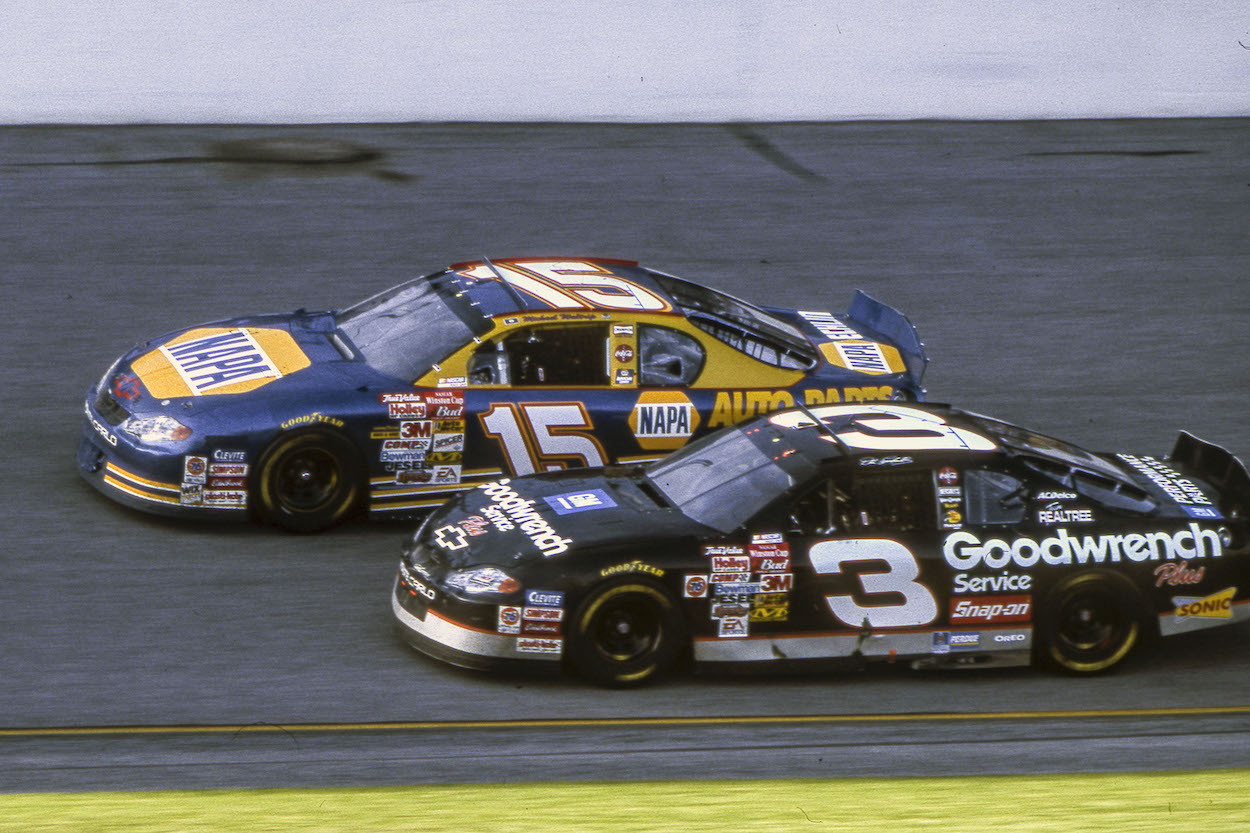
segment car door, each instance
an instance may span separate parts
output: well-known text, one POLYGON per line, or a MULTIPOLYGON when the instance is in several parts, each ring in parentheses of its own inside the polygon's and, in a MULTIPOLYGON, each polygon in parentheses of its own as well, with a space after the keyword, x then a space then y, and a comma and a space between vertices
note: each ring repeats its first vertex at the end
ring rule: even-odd
POLYGON ((601 314, 520 316, 477 347, 468 361, 465 394, 470 448, 466 448, 466 476, 516 476, 583 466, 601 466, 616 462, 624 445, 628 418, 635 399, 636 378, 633 369, 632 325, 623 325, 601 314))

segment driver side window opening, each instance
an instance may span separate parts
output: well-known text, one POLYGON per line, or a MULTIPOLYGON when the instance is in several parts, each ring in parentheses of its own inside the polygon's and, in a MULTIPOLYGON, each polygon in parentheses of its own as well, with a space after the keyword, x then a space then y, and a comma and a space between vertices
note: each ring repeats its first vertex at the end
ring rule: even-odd
POLYGON ((846 535, 935 529, 937 522, 937 507, 932 472, 928 470, 913 471, 876 472, 870 475, 857 474, 846 490, 833 480, 825 480, 791 504, 789 519, 792 531, 807 535, 841 534, 846 535))
POLYGON ((502 339, 486 341, 474 354, 469 363, 468 380, 470 385, 559 386, 603 386, 609 384, 607 355, 608 327, 602 324, 552 327, 527 327, 510 331, 502 339))
POLYGON ((857 476, 852 484, 851 496, 854 513, 851 521, 860 529, 899 532, 913 530, 932 530, 937 526, 938 511, 935 494, 934 475, 930 469, 914 471, 885 471, 857 476))
POLYGON ((644 386, 688 386, 692 384, 702 369, 706 357, 703 348, 695 338, 668 328, 649 325, 640 325, 638 334, 640 383, 644 386))
POLYGON ((964 472, 964 489, 966 505, 967 522, 974 525, 1019 524, 1025 519, 1027 508, 1025 497, 1027 489, 1022 481, 1010 475, 985 469, 971 469, 964 472))

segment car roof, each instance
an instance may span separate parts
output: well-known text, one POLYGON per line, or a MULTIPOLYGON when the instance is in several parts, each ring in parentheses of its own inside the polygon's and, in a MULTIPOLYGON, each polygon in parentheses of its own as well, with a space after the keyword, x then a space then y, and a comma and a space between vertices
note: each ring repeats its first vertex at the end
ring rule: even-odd
POLYGON ((778 411, 759 418, 754 424, 765 424, 781 432, 790 446, 810 460, 841 465, 852 463, 859 465, 870 459, 898 464, 957 459, 964 456, 1004 453, 1002 445, 973 414, 944 404, 889 402, 866 402, 808 406, 778 411), (813 425, 813 416, 820 420, 821 426, 813 425))
POLYGON ((649 272, 635 261, 592 257, 526 257, 518 258, 484 259, 454 263, 445 271, 428 277, 454 276, 458 286, 483 313, 489 318, 518 313, 560 310, 572 312, 648 312, 673 313, 678 305, 649 272))

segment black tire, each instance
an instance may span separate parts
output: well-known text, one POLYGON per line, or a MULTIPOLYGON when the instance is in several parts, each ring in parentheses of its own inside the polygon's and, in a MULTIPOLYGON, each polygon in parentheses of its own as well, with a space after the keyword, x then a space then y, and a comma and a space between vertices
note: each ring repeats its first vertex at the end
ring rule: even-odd
POLYGON ((313 532, 326 529, 342 521, 358 508, 363 492, 364 474, 358 451, 348 439, 336 433, 316 430, 281 435, 263 454, 258 465, 254 488, 260 516, 267 521, 295 532, 313 532))
POLYGON ((633 687, 652 680, 671 668, 685 646, 686 632, 681 612, 668 591, 658 584, 639 578, 631 578, 596 587, 578 607, 569 625, 568 660, 575 670, 591 681, 613 687, 633 687))
POLYGON ((1045 598, 1040 623, 1038 652, 1042 662, 1054 668, 1073 675, 1090 675, 1105 672, 1120 664, 1153 641, 1153 633, 1142 598, 1125 578, 1117 574, 1095 571, 1081 573, 1064 579, 1045 598))

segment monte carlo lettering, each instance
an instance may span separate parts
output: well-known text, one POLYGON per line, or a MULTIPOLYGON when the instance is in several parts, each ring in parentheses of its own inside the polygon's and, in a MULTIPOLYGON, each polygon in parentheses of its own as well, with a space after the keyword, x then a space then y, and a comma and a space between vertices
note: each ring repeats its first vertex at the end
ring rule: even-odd
POLYGON ((229 332, 211 335, 174 345, 163 345, 160 350, 176 370, 193 394, 198 395, 231 384, 265 378, 280 377, 281 373, 250 333, 243 329, 236 329, 229 332))
POLYGON ((1191 522, 1187 528, 1171 532, 1160 531, 1143 533, 1090 535, 1073 535, 1067 529, 1059 528, 1054 536, 1040 540, 1024 537, 1007 540, 994 538, 985 540, 968 531, 953 532, 946 537, 943 544, 943 554, 950 567, 961 571, 972 570, 981 566, 996 570, 1010 567, 1029 568, 1041 563, 1056 565, 1116 564, 1125 561, 1138 563, 1163 560, 1215 558, 1224 554, 1219 533, 1191 522))

